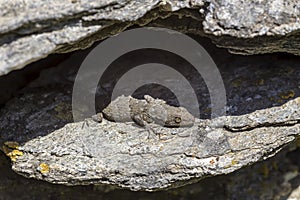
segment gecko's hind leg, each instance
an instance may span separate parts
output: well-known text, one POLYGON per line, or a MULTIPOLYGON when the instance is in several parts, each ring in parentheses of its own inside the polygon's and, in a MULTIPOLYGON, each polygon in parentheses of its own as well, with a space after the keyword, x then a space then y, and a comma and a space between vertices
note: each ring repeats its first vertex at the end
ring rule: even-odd
POLYGON ((140 126, 145 128, 145 129, 148 133, 148 134, 147 138, 150 139, 150 135, 153 133, 155 134, 154 128, 150 127, 149 123, 151 123, 149 116, 148 116, 144 113, 139 113, 141 114, 134 115, 132 118, 135 123, 140 126))
POLYGON ((148 133, 147 139, 151 139, 150 138, 151 133, 153 135, 157 135, 156 131, 148 124, 145 124, 144 128, 145 128, 148 133))

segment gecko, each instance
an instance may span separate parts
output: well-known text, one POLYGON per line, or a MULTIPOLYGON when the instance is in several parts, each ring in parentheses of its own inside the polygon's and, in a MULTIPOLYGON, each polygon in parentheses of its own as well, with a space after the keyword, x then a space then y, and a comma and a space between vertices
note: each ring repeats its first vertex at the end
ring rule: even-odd
POLYGON ((154 98, 149 95, 145 95, 143 99, 137 99, 130 96, 126 96, 122 95, 117 98, 108 105, 102 112, 92 116, 95 121, 101 122, 103 117, 109 121, 122 122, 129 122, 133 121, 136 124, 143 127, 147 126, 149 124, 154 123, 162 126, 171 128, 182 127, 190 127, 194 125, 194 121, 195 119, 193 115, 189 113, 187 109, 182 107, 177 107, 169 105, 163 100, 154 98))

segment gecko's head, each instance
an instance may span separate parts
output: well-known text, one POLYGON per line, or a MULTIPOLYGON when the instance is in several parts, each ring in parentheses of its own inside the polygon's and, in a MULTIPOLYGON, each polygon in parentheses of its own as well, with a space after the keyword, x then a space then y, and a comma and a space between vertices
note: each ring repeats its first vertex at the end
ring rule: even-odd
POLYGON ((186 110, 185 108, 181 107, 177 108, 175 108, 177 109, 173 111, 175 112, 169 112, 168 114, 168 118, 166 122, 165 121, 165 126, 170 127, 186 127, 193 126, 194 122, 195 119, 193 115, 186 110))

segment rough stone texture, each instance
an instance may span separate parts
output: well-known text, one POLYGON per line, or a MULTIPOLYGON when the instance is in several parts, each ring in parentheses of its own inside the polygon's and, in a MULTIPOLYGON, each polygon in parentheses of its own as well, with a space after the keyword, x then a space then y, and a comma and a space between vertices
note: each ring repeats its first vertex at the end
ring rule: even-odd
POLYGON ((287 200, 296 200, 300 199, 300 186, 294 190, 288 198, 287 200))
POLYGON ((265 110, 256 111, 250 114, 239 117, 224 117, 211 120, 202 120, 196 119, 194 126, 190 128, 180 128, 172 129, 150 124, 151 128, 160 133, 160 137, 153 135, 149 138, 147 129, 134 126, 132 123, 119 123, 103 120, 102 124, 89 119, 82 122, 68 124, 62 128, 46 136, 31 140, 18 148, 22 155, 13 162, 13 170, 26 176, 44 180, 54 183, 59 183, 69 185, 107 183, 129 188, 133 190, 146 190, 151 191, 165 188, 174 185, 178 185, 178 182, 187 183, 192 179, 229 173, 242 167, 272 156, 293 140, 300 135, 300 98, 297 98, 280 107, 276 107, 265 110), (237 121, 243 121, 242 127, 237 127, 237 121), (233 127, 239 132, 232 131, 233 127))
POLYGON ((38 60, 56 52, 67 52, 89 47, 95 41, 100 40, 124 30, 129 27, 135 25, 163 26, 182 31, 203 35, 210 38, 219 46, 225 47, 234 53, 251 54, 275 52, 287 52, 299 55, 298 31, 299 27, 299 1, 284 1, 280 0, 256 1, 218 0, 207 1, 203 0, 149 0, 145 1, 131 0, 109 0, 97 2, 86 0, 74 0, 52 1, 52 2, 36 0, 32 1, 26 0, 9 1, 0 0, 0 75, 6 74, 13 70, 19 69, 34 61, 38 60))
MULTIPOLYGON (((86 51, 76 53, 67 60, 56 67, 45 70, 41 73, 39 78, 22 90, 0 110, 0 142, 1 146, 6 141, 15 141, 22 143, 30 140, 39 136, 43 136, 73 121, 71 109, 72 89, 77 70, 88 51, 86 51)), ((268 55, 251 57, 230 55, 226 51, 214 48, 203 41, 199 41, 209 50, 221 72, 226 89, 227 95, 227 115, 240 115, 249 113, 259 109, 282 105, 283 103, 300 95, 299 79, 300 73, 299 63, 300 59, 295 56, 272 56, 268 55)), ((210 118, 210 98, 204 82, 199 82, 195 92, 200 95, 201 102, 200 106, 201 112, 201 118, 210 118)), ((135 55, 131 55, 133 56, 120 61, 119 65, 114 66, 108 79, 112 81, 105 86, 107 91, 110 91, 114 79, 113 75, 118 71, 119 66, 130 65, 130 61, 134 61, 135 55)), ((154 88, 151 94, 158 98, 163 98, 170 104, 176 104, 176 97, 168 96, 167 92, 158 88, 154 88)), ((138 98, 151 91, 147 89, 136 94, 138 98)), ((98 95, 99 99, 99 104, 106 100, 108 97, 104 95, 98 95)), ((183 68, 189 69, 186 64, 182 63, 183 68)))
POLYGON ((154 9, 162 2, 158 0, 142 1, 115 1, 111 0, 98 2, 90 1, 72 1, 68 0, 51 2, 51 4, 47 1, 16 1, 12 2, 3 0, 0 3, 1 9, 0 49, 0 75, 5 74, 12 70, 22 68, 27 64, 39 59, 43 58, 52 53, 58 52, 67 46, 69 46, 68 50, 62 51, 69 51, 90 46, 95 39, 91 39, 78 46, 74 44, 96 33, 101 30, 102 35, 97 36, 98 40, 123 30, 130 25, 134 24, 134 21, 145 15, 148 11, 154 9))
POLYGON ((225 34, 227 35, 248 38, 264 35, 272 36, 277 35, 285 35, 293 31, 297 30, 300 26, 299 22, 300 6, 299 2, 294 0, 290 1, 274 0, 276 1, 251 1, 225 0, 212 0, 208 8, 210 12, 205 16, 205 20, 203 24, 206 31, 220 36, 225 34))
MULTIPOLYGON (((299 149, 291 152, 282 151, 272 158, 266 160, 244 168, 230 174, 213 177, 201 180, 200 182, 178 188, 152 193, 140 191, 132 192, 128 190, 120 189, 104 185, 97 185, 69 187, 62 185, 50 184, 46 182, 25 178, 15 173, 11 170, 9 160, 5 159, 4 155, 0 154, 1 184, 0 190, 1 198, 6 200, 15 199, 24 199, 29 200, 35 198, 47 197, 49 199, 105 199, 160 199, 164 200, 171 199, 181 200, 202 199, 223 200, 232 199, 237 200, 241 199, 250 200, 281 199, 286 199, 291 195, 295 193, 300 181, 299 166, 299 149)), ((293 149, 289 147, 290 151, 293 149)))
MULTIPOLYGON (((154 193, 136 192, 132 193, 126 190, 114 190, 105 186, 87 186, 65 187, 61 185, 48 184, 44 182, 23 178, 13 173, 10 169, 10 164, 2 155, 1 166, 0 196, 4 199, 13 199, 18 198, 27 199, 46 197, 60 199, 81 198, 93 199, 97 198, 110 199, 154 198, 161 199, 239 199, 278 199, 288 196, 299 184, 299 151, 295 150, 292 159, 287 155, 286 148, 274 157, 236 171, 230 174, 204 179, 197 183, 180 188, 154 193), (28 191, 25 195, 24 190, 28 191)), ((218 49, 206 44, 206 40, 199 41, 206 48, 213 57, 221 72, 226 87, 228 102, 228 115, 242 115, 260 109, 281 105, 285 102, 300 95, 299 78, 300 74, 299 57, 279 54, 255 56, 235 56, 227 54, 226 51, 218 49)), ((0 111, 0 132, 0 140, 1 144, 9 139, 23 143, 40 136, 44 136, 71 121, 71 91, 75 74, 85 54, 78 52, 57 67, 43 71, 38 79, 20 92, 17 97, 8 103, 0 111)), ((209 103, 205 89, 201 88, 197 92, 201 93, 203 118, 209 117, 207 110, 209 103)), ((134 56, 121 61, 120 66, 130 60, 134 60, 134 56)), ((155 93, 162 93, 161 89, 155 93)))
MULTIPOLYGON (((225 47, 233 53, 248 54, 275 52, 287 52, 299 55, 298 31, 299 27, 299 3, 295 1, 235 1, 231 0, 203 1, 105 1, 98 2, 86 1, 58 1, 49 3, 48 1, 0 1, 0 76, 12 70, 22 68, 27 64, 56 52, 67 52, 90 46, 94 41, 99 40, 135 25, 143 25, 165 27, 208 37, 219 46, 225 47)), ((84 198, 97 199, 141 198, 174 199, 197 199, 201 198, 216 199, 298 199, 300 178, 299 150, 289 147, 278 153, 275 157, 238 170, 231 174, 205 179, 198 183, 178 189, 155 193, 131 192, 124 190, 115 190, 109 187, 97 186, 65 187, 61 185, 53 185, 30 179, 23 179, 10 171, 10 163, 0 154, 0 199, 38 199, 46 197, 56 199, 80 199, 84 198)), ((239 57, 237 62, 232 62, 232 57, 223 60, 226 70, 223 71, 228 97, 228 114, 239 115, 263 108, 280 105, 284 102, 300 95, 298 59, 286 57, 281 54, 279 59, 271 56, 243 58, 239 57), (263 60, 264 64, 258 63, 253 60, 263 60)), ((23 90, 0 111, 0 139, 1 145, 8 140, 17 141, 23 144, 34 138, 46 135, 72 121, 70 97, 72 85, 73 75, 56 73, 50 70, 43 73, 39 81, 23 90), (50 75, 54 78, 49 80, 50 75)), ((285 113, 278 111, 275 116, 282 116, 278 119, 278 127, 272 127, 267 118, 253 121, 243 117, 232 117, 230 121, 220 118, 211 125, 216 128, 224 126, 226 131, 231 134, 242 134, 261 129, 275 129, 287 131, 284 127, 285 113)), ((41 177, 47 170, 47 163, 39 163, 33 175, 41 177)), ((208 104, 204 95, 203 102, 204 118, 207 117, 206 109, 208 104)), ((238 150, 248 147, 250 143, 238 144, 238 150)), ((1 91, 4 95, 8 84, 1 84, 1 91)), ((292 129, 296 120, 292 119, 287 127, 292 129)), ((64 64, 66 68, 72 68, 74 64, 64 64)), ((223 52, 215 57, 225 57, 223 52)), ((236 163, 237 168, 244 162, 236 163)), ((2 99, 2 104, 9 98, 2 99)), ((273 138, 276 143, 278 138, 273 138)), ((158 138, 152 137, 152 141, 158 138)), ((214 149, 212 144, 209 148, 214 149)))

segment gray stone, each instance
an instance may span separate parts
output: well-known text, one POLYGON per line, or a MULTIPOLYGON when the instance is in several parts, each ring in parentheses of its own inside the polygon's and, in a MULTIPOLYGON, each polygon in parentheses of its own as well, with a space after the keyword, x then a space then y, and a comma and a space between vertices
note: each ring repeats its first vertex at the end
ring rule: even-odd
POLYGON ((290 1, 286 2, 281 0, 256 1, 216 0, 211 1, 199 0, 149 0, 145 1, 131 0, 109 0, 97 2, 86 0, 66 0, 53 2, 33 0, 34 1, 24 0, 10 1, 0 0, 0 75, 4 75, 13 70, 20 69, 32 62, 46 57, 50 54, 68 52, 88 47, 97 41, 120 32, 133 25, 161 26, 209 37, 219 46, 225 47, 234 53, 247 54, 254 54, 276 52, 287 52, 299 55, 298 29, 299 5, 298 1, 290 1))
POLYGON ((289 196, 287 200, 295 200, 300 199, 300 185, 299 187, 292 191, 292 192, 289 196))
MULTIPOLYGON (((72 113, 72 89, 77 70, 87 52, 77 52, 64 62, 54 68, 47 69, 42 72, 39 78, 23 89, 10 101, 0 110, 0 146, 7 141, 15 141, 21 143, 25 142, 37 137, 46 135, 63 126, 67 123, 73 122, 72 113)), ((227 94, 227 115, 240 115, 252 112, 256 110, 282 105, 283 103, 300 95, 300 90, 298 78, 300 75, 300 69, 298 65, 300 61, 298 57, 291 57, 281 60, 274 56, 267 55, 263 56, 243 56, 229 55, 226 51, 214 48, 211 51, 222 75, 227 94), (262 96, 258 99, 253 99, 258 95, 262 96), (245 100, 252 97, 252 101, 245 100)), ((200 106, 201 118, 210 118, 210 98, 204 82, 195 83, 192 79, 191 84, 195 84, 196 94, 200 94, 199 99, 201 99, 200 106)), ((169 104, 176 105, 172 96, 167 96, 162 90, 156 90, 156 97, 164 98, 169 104)), ((113 75, 119 70, 117 65, 108 78, 113 81, 114 79, 113 75)), ((98 103, 102 103, 107 97, 101 94, 98 103)), ((111 88, 112 82, 108 82, 107 91, 111 88)), ((185 96, 189 97, 188 91, 182 91, 185 96)), ((188 66, 182 65, 183 68, 189 70, 188 66)), ((141 91, 142 95, 146 94, 141 91)))
POLYGON ((144 190, 151 191, 186 183, 194 179, 199 179, 209 176, 213 176, 230 173, 242 167, 270 157, 280 151, 282 147, 295 139, 300 133, 300 98, 295 98, 282 106, 253 112, 240 117, 233 117, 229 116, 210 120, 204 120, 196 119, 194 126, 190 128, 167 128, 152 124, 148 125, 156 132, 160 132, 160 137, 154 135, 148 136, 148 131, 142 127, 137 127, 131 122, 124 123, 112 122, 104 120, 100 124, 89 118, 81 122, 71 123, 43 137, 36 138, 17 148, 19 153, 13 163, 13 170, 27 177, 32 177, 50 182, 69 185, 106 183, 137 190, 144 190), (240 118, 245 124, 241 127, 249 127, 249 129, 240 129, 236 133, 236 118, 240 118), (281 113, 285 113, 284 118, 281 113))
MULTIPOLYGON (((172 198, 185 199, 197 198, 214 197, 209 199, 279 199, 278 195, 285 198, 296 186, 292 183, 300 177, 292 178, 300 166, 295 166, 286 155, 290 151, 295 150, 288 147, 279 152, 275 157, 243 168, 229 174, 204 179, 192 185, 156 193, 136 192, 132 193, 127 190, 113 190, 107 193, 103 191, 112 186, 88 186, 66 187, 62 185, 49 184, 32 179, 25 179, 13 173, 10 169, 11 165, 2 155, 0 165, 1 169, 0 194, 4 199, 13 199, 12 194, 18 194, 24 191, 29 191, 21 198, 30 199, 51 193, 53 198, 62 198, 71 199, 75 193, 78 198, 92 197, 115 198, 127 195, 131 197, 168 199, 172 198), (1 164, 5 162, 5 167, 1 164)), ((208 46, 204 46, 211 51, 222 75, 226 87, 228 103, 227 115, 240 115, 264 108, 281 105, 285 102, 299 96, 300 92, 299 81, 300 70, 299 65, 299 57, 282 55, 246 56, 228 55, 226 51, 208 46)), ((16 141, 23 144, 35 138, 45 136, 72 121, 71 104, 71 91, 77 68, 82 59, 80 55, 83 52, 78 52, 55 68, 44 70, 38 79, 24 89, 0 111, 0 139, 1 147, 5 141, 16 141)), ((270 127, 265 119, 251 121, 246 117, 232 117, 231 120, 221 120, 212 121, 211 126, 217 128, 227 124, 224 128, 233 134, 247 133, 254 127, 270 127)), ((198 141, 206 141, 201 148, 209 150, 203 153, 202 156, 209 155, 224 142, 217 143, 209 137, 205 137, 205 132, 198 137, 198 141)), ((209 118, 209 112, 204 111, 210 106, 204 89, 205 85, 201 84, 201 88, 197 88, 197 93, 201 94, 201 113, 205 118, 209 118)), ((276 110, 277 114, 269 117, 281 121, 275 117, 279 115, 283 117, 286 110, 276 110)), ((182 183, 175 183, 171 186, 178 186, 200 180, 196 178, 182 183)), ((41 170, 45 171, 47 165, 37 166, 39 174, 41 170)), ((299 161, 299 153, 295 152, 294 159, 299 161)), ((180 137, 189 137, 184 132, 180 137)), ((151 134, 151 140, 157 138, 151 134)), ((294 119, 290 117, 292 124, 294 119)), ((14 199, 19 197, 15 195, 14 199)))

